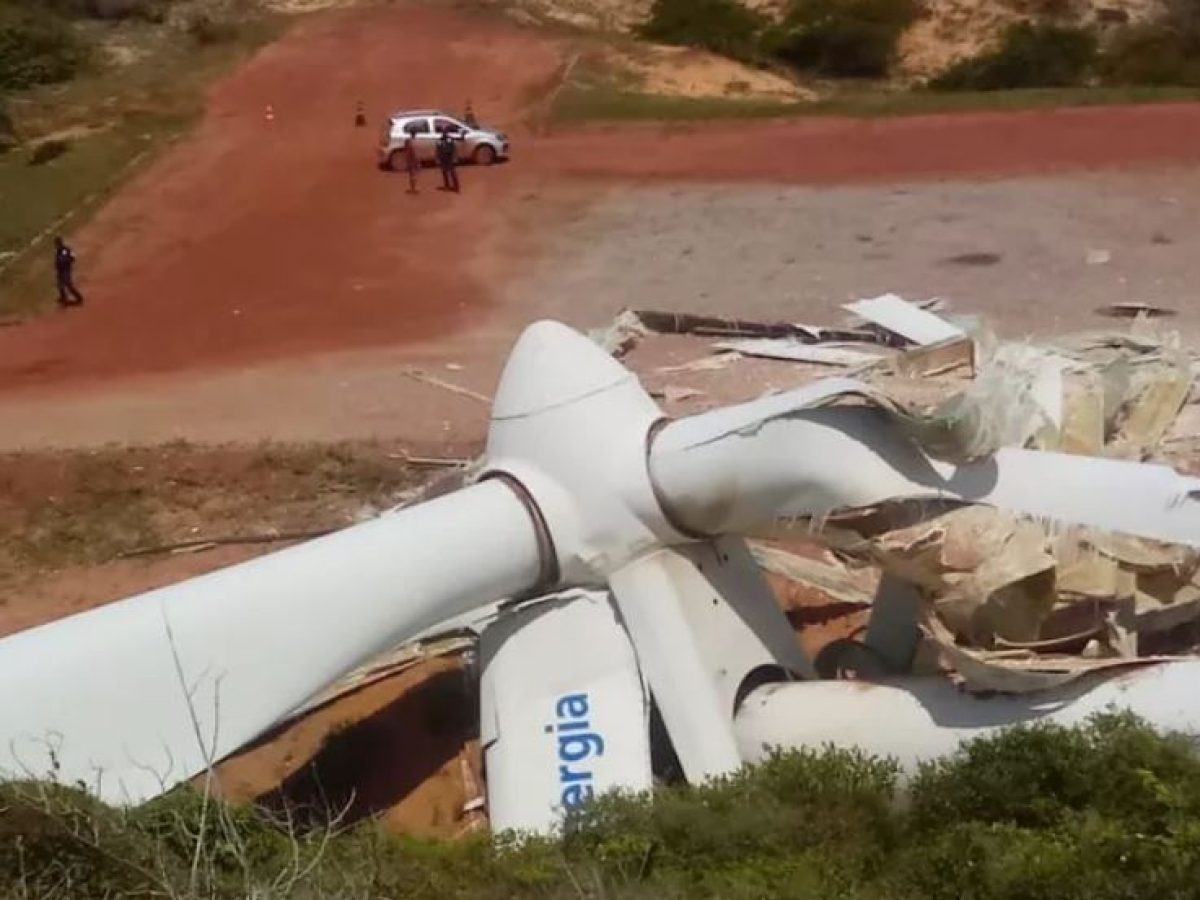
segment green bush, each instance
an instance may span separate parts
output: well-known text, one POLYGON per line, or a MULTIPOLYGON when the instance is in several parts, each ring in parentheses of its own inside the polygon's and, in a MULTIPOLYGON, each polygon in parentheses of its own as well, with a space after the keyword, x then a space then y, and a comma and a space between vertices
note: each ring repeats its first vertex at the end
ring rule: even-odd
POLYGON ((766 22, 762 17, 735 0, 655 0, 648 19, 640 28, 642 37, 659 42, 700 48, 744 61, 752 61, 759 57, 758 41, 766 22))
POLYGON ((950 758, 924 767, 910 786, 907 810, 895 804, 895 764, 835 750, 778 754, 764 764, 700 786, 664 788, 649 796, 603 796, 569 820, 561 840, 477 836, 459 841, 428 841, 390 835, 370 821, 346 830, 301 832, 250 807, 224 804, 184 787, 129 812, 109 808, 77 790, 32 782, 0 784, 0 897, 128 898, 169 897, 184 900, 243 900, 247 897, 438 900, 827 900, 1187 900, 1200 892, 1200 764, 1192 738, 1158 736, 1130 715, 1103 715, 1080 727, 1027 726, 971 743, 950 758))
POLYGON ((1071 729, 1043 724, 1011 729, 996 737, 973 742, 952 758, 925 765, 911 787, 911 818, 918 829, 935 830, 952 821, 1012 825, 1025 828, 1054 828, 1087 810, 1121 822, 1142 833, 1163 833, 1180 816, 1200 816, 1200 761, 1190 738, 1160 736, 1132 716, 1112 714, 1097 717, 1083 727, 1071 729))
POLYGON ((195 44, 202 47, 227 42, 236 39, 239 33, 239 26, 232 20, 200 12, 191 16, 187 21, 185 28, 188 35, 195 44))
POLYGON ((0 153, 6 152, 19 144, 19 137, 14 123, 3 102, 3 98, 0 98, 0 153))
MULTIPOLYGON (((700 786, 667 788, 649 796, 607 796, 599 799, 570 820, 563 845, 568 858, 599 865, 609 879, 618 882, 634 876, 650 864, 667 880, 707 885, 711 896, 728 895, 731 874, 744 872, 747 860, 776 860, 769 870, 780 878, 761 896, 775 896, 799 869, 826 869, 828 874, 843 869, 860 877, 878 862, 891 837, 890 808, 897 772, 893 764, 849 752, 831 750, 819 753, 799 751, 776 755, 760 766, 700 786)), ((768 878, 763 870, 755 878, 768 878)))
POLYGON ((796 68, 830 76, 855 77, 881 77, 886 75, 893 61, 900 36, 920 12, 915 0, 793 0, 782 24, 769 32, 764 40, 771 55, 796 68))
POLYGON ((1098 70, 1104 82, 1114 85, 1146 85, 1153 86, 1176 85, 1200 85, 1200 59, 1188 51, 1187 42, 1180 32, 1163 23, 1145 23, 1122 28, 1113 37, 1101 56, 1098 70))
POLYGON ((33 86, 70 80, 83 66, 89 57, 88 47, 66 21, 50 13, 36 13, 10 6, 0 4, 0 91, 25 89, 33 86))
POLYGON ((52 138, 38 142, 31 149, 27 163, 32 166, 41 166, 53 161, 69 151, 71 144, 66 140, 52 138))
POLYGON ((958 62, 932 80, 929 86, 935 90, 958 91, 985 91, 1024 88, 1063 87, 1077 85, 1084 81, 1096 60, 1097 42, 1093 34, 1085 29, 1063 26, 1023 23, 1012 24, 1006 31, 999 46, 994 50, 958 62))
POLYGON ((172 0, 0 0, 0 3, 22 8, 32 13, 50 13, 66 19, 95 19, 108 21, 129 20, 139 20, 157 23, 165 21, 167 10, 172 0))

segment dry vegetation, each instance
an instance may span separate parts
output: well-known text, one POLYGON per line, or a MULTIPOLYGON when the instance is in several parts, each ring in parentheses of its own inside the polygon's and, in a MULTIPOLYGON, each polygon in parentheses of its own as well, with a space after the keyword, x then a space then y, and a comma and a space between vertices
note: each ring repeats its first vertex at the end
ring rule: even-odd
MULTIPOLYGON (((321 446, 200 447, 179 442, 161 447, 4 454, 0 459, 0 610, 26 624, 35 613, 19 608, 38 582, 66 575, 85 585, 107 564, 143 571, 156 562, 156 557, 119 562, 124 557, 154 546, 233 537, 287 535, 341 527, 395 504, 420 478, 396 449, 374 443, 321 446)), ((253 553, 271 547, 255 544, 253 553)), ((210 565, 228 561, 218 555, 210 565)))

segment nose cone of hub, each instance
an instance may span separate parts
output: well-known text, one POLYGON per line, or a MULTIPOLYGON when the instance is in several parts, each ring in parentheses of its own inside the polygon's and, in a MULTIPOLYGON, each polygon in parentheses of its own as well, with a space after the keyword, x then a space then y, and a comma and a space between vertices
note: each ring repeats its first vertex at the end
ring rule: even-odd
POLYGON ((539 321, 525 329, 512 351, 503 371, 493 404, 492 421, 499 421, 523 417, 575 402, 635 378, 632 374, 588 338, 557 322, 539 321))

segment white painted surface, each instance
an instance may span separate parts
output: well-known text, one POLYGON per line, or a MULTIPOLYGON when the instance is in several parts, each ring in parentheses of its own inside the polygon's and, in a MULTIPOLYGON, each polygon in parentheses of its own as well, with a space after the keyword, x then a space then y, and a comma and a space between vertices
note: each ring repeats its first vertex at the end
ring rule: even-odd
POLYGON ((485 631, 481 640, 481 737, 486 761, 489 816, 494 831, 554 832, 572 801, 614 789, 645 790, 652 786, 649 734, 649 703, 630 641, 605 592, 589 592, 575 598, 550 601, 510 614, 485 631))
POLYGON ((874 298, 843 304, 844 308, 881 327, 920 345, 928 345, 951 339, 965 336, 965 332, 940 317, 913 304, 894 294, 887 294, 874 298))
POLYGON ((748 761, 763 760, 770 748, 816 748, 829 744, 843 748, 857 748, 873 755, 896 757, 906 774, 913 775, 919 762, 950 754, 964 741, 997 732, 1002 727, 1042 720, 1072 726, 1110 708, 1133 710, 1158 730, 1200 734, 1200 661, 1192 660, 1132 668, 1117 675, 1089 676, 1062 687, 1040 693, 983 698, 961 691, 945 678, 907 678, 882 684, 836 681, 768 685, 754 692, 740 709, 736 725, 740 746, 748 761))
POLYGON ((738 770, 742 763, 732 725, 732 709, 711 677, 710 665, 689 628, 686 606, 709 599, 698 593, 693 564, 675 549, 663 548, 639 559, 610 575, 611 588, 679 760, 688 782, 696 783, 738 770))
POLYGON ((803 343, 788 339, 760 338, 721 342, 712 345, 717 349, 733 351, 749 356, 843 367, 870 365, 880 360, 882 355, 842 346, 803 343))
POLYGON ((673 422, 658 433, 649 456, 652 476, 675 521, 692 530, 708 534, 769 534, 789 530, 793 519, 819 516, 837 509, 867 507, 894 498, 940 498, 985 503, 1033 516, 1196 546, 1200 545, 1200 479, 1185 477, 1165 466, 1053 453, 1004 448, 993 457, 961 466, 928 459, 888 415, 879 410, 853 406, 814 407, 841 394, 855 394, 863 387, 848 379, 827 379, 804 388, 673 422))
POLYGON ((633 374, 583 336, 556 322, 538 322, 524 330, 505 367, 497 393, 487 444, 488 470, 506 472, 519 480, 535 500, 552 533, 563 584, 600 586, 609 573, 660 542, 682 539, 663 517, 646 468, 646 443, 651 426, 663 415, 633 374))
POLYGON ((110 802, 134 802, 152 797, 249 741, 347 671, 435 623, 492 600, 532 587, 538 572, 538 548, 527 512, 508 486, 487 482, 287 550, 22 632, 0 641, 0 770, 6 775, 53 775, 67 782, 81 781, 110 802))

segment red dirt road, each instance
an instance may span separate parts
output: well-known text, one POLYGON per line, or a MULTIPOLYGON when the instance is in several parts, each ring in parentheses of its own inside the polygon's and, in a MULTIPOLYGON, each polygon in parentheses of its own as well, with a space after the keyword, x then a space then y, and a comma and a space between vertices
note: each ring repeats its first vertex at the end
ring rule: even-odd
POLYGON ((564 54, 551 39, 503 22, 444 9, 392 5, 334 12, 308 19, 214 88, 203 124, 116 197, 77 238, 88 306, 0 331, 0 391, 95 382, 122 375, 195 371, 334 350, 425 341, 460 331, 499 295, 494 245, 526 187, 573 178, 708 180, 813 183, 991 176, 1086 168, 1200 161, 1200 104, 865 120, 831 119, 694 126, 593 128, 536 137, 515 126, 515 161, 509 165, 463 171, 464 193, 456 197, 432 189, 436 174, 427 171, 419 196, 406 195, 402 178, 376 171, 372 152, 382 111, 406 104, 458 107, 469 97, 485 119, 512 126, 523 116, 522 105, 554 82, 564 54), (372 119, 370 129, 352 127, 355 102, 363 100, 372 119))
POLYGON ((510 121, 519 98, 553 78, 559 60, 554 46, 538 36, 481 18, 466 19, 443 9, 386 7, 341 11, 308 19, 214 88, 202 126, 117 196, 79 236, 80 280, 89 305, 0 333, 0 386, 11 387, 133 373, 188 370, 216 363, 239 363, 324 349, 420 339, 457 327, 466 312, 487 302, 487 294, 466 270, 474 244, 486 232, 497 197, 512 178, 507 166, 463 171, 460 197, 434 190, 437 172, 425 171, 418 196, 407 195, 407 179, 376 170, 374 148, 384 112, 406 104, 457 109, 470 97, 485 120, 510 121), (365 103, 371 127, 353 128, 356 101, 365 103))
POLYGON ((1200 104, 1162 104, 1156 105, 1005 112, 986 112, 871 119, 815 118, 783 122, 631 128, 592 128, 551 138, 538 145, 539 166, 562 176, 717 181, 743 181, 820 184, 1030 175, 1074 170, 1190 163, 1200 160, 1200 104))

